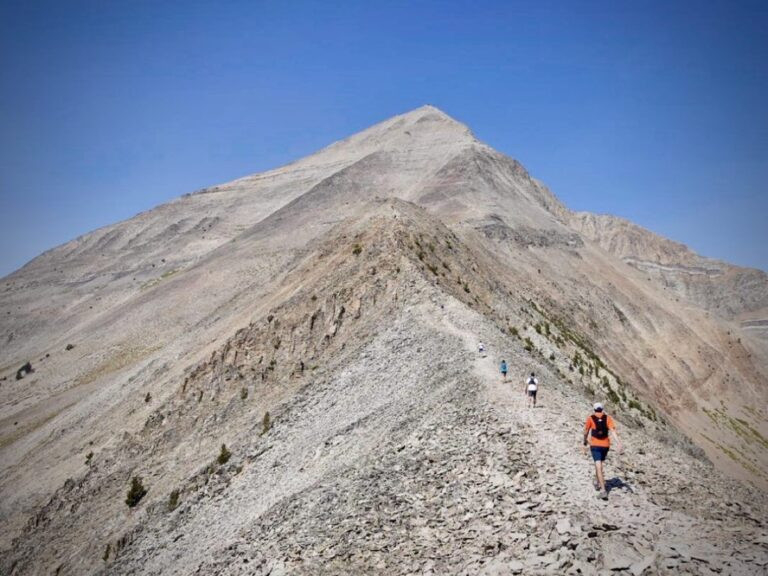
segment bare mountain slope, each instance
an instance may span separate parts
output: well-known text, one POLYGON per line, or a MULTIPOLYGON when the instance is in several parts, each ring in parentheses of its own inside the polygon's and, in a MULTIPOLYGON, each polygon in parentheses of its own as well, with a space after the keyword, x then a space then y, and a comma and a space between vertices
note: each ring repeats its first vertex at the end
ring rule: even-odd
POLYGON ((53 337, 64 336, 80 323, 122 304, 142 291, 189 267, 302 195, 332 188, 334 183, 351 171, 359 176, 363 171, 353 166, 366 166, 366 157, 379 158, 389 162, 389 168, 369 162, 371 187, 363 191, 362 197, 389 195, 415 188, 463 148, 476 142, 467 128, 435 109, 427 106, 384 122, 346 140, 334 144, 311 156, 275 170, 190 194, 123 222, 97 230, 47 252, 2 280, 0 307, 0 327, 5 339, 0 365, 37 352, 51 343, 53 337))
POLYGON ((741 328, 728 317, 761 318, 766 276, 728 267, 741 291, 726 315, 710 312, 729 292, 717 275, 698 274, 694 283, 669 274, 648 281, 647 268, 714 264, 640 229, 570 212, 517 162, 476 141, 467 128, 433 107, 424 107, 371 128, 285 167, 196 193, 54 249, 1 281, 0 324, 5 345, 0 352, 0 479, 3 567, 7 571, 77 573, 255 573, 290 569, 407 573, 432 555, 435 572, 476 572, 497 562, 500 572, 517 557, 530 569, 587 571, 625 561, 615 550, 632 546, 632 563, 646 562, 660 570, 679 562, 695 574, 709 564, 748 574, 760 561, 768 466, 767 345, 750 326, 741 328), (571 455, 585 409, 594 397, 607 400, 609 408, 629 430, 633 450, 617 475, 633 489, 603 511, 622 520, 620 533, 594 541, 587 517, 593 507, 588 481, 567 467, 586 468, 571 455), (553 393, 538 425, 495 380, 494 365, 504 356, 518 376, 535 367, 553 393), (143 475, 150 492, 133 513, 123 503, 130 476, 143 475), (736 509, 738 518, 733 541, 698 540, 693 534, 718 533, 736 509), (674 531, 689 555, 653 551, 674 531), (561 484, 547 483, 530 452, 536 443, 547 444, 538 463, 561 484), (478 338, 492 344, 493 358, 478 360, 471 352, 478 338), (213 462, 223 441, 234 453, 224 467, 213 462), (169 513, 167 504, 171 490, 180 489, 182 506, 169 513), (36 371, 16 381, 14 372, 29 359, 36 371), (670 492, 669 486, 692 491, 696 506, 670 492), (553 521, 566 519, 586 530, 555 530, 553 521), (275 427, 264 435, 262 419, 268 410, 275 427), (728 559, 737 544, 746 550, 743 560, 728 559), (727 480, 723 473, 751 482, 752 488, 727 480), (533 538, 497 538, 499 531, 533 538), (399 562, 405 548, 415 564, 399 562), (460 553, 471 538, 473 553, 460 553), (719 472, 703 461, 704 450, 719 472))
POLYGON ((724 318, 745 322, 768 319, 768 274, 759 270, 743 268, 700 256, 684 245, 661 237, 630 222, 613 216, 584 213, 574 213, 570 223, 575 229, 607 251, 643 272, 664 290, 669 290, 704 309, 724 318))
POLYGON ((77 479, 68 482, 31 521, 4 561, 4 569, 14 572, 213 574, 302 572, 403 574, 428 568, 441 573, 535 570, 591 573, 597 567, 666 569, 681 566, 693 573, 706 573, 707 566, 747 574, 768 559, 759 547, 766 496, 727 480, 679 448, 676 431, 648 415, 627 415, 629 455, 622 463, 611 503, 596 513, 586 462, 574 457, 578 426, 588 404, 582 388, 569 383, 560 370, 567 363, 573 338, 552 325, 549 336, 569 338, 550 360, 507 329, 539 314, 527 304, 526 294, 495 273, 496 264, 415 206, 393 200, 369 206, 364 217, 352 219, 330 231, 249 314, 250 320, 182 376, 158 375, 155 387, 171 388, 164 401, 142 407, 141 397, 132 401, 147 417, 142 428, 97 451, 77 479), (504 353, 516 374, 535 369, 545 384, 542 410, 524 411, 518 387, 499 385, 494 360, 475 355, 477 339, 504 353), (123 503, 128 479, 139 474, 150 491, 133 513, 123 503), (225 464, 215 462, 221 442, 233 453, 225 464), (671 472, 658 464, 662 453, 677 463, 671 472), (556 425, 564 416, 577 430, 561 431, 556 425), (171 491, 179 490, 177 507, 168 509, 171 491), (740 558, 729 558, 735 545, 746 551, 740 558), (723 539, 723 521, 736 530, 723 539), (670 484, 689 494, 669 492, 670 484), (731 505, 719 508, 718 497, 731 505))

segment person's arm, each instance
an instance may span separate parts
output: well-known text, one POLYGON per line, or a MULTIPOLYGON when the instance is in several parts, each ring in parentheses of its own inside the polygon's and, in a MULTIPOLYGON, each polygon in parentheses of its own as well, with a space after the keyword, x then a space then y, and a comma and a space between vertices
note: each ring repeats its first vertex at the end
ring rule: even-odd
POLYGON ((623 450, 623 446, 620 438, 615 428, 609 431, 611 432, 617 443, 617 450, 620 452, 624 451, 623 450))
POLYGON ((585 425, 583 440, 582 451, 585 455, 587 452, 588 444, 588 440, 590 429, 588 424, 585 425))

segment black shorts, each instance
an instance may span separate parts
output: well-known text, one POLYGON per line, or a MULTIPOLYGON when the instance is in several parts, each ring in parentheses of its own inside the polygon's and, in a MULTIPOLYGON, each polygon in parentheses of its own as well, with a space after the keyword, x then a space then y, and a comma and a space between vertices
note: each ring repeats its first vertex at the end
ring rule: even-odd
POLYGON ((528 390, 527 392, 529 397, 536 398, 537 390, 528 390))
POLYGON ((605 460, 609 450, 609 447, 591 446, 590 449, 594 461, 603 461, 605 460))

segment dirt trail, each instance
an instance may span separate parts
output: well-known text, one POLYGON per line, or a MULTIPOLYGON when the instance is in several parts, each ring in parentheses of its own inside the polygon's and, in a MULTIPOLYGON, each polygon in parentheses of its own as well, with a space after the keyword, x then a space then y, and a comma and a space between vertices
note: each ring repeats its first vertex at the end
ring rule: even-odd
MULTIPOLYGON (((527 485, 520 493, 519 505, 540 512, 547 508, 538 506, 538 502, 554 502, 556 524, 547 536, 550 543, 546 548, 530 546, 528 558, 499 559, 490 563, 485 573, 495 574, 539 569, 542 556, 556 554, 564 573, 598 574, 604 572, 637 574, 714 574, 718 573, 749 574, 768 564, 768 555, 742 545, 739 555, 733 556, 732 551, 739 550, 738 540, 760 542, 766 534, 740 522, 724 535, 718 518, 707 515, 706 509, 725 505, 712 491, 704 493, 704 480, 694 485, 681 485, 680 479, 687 461, 667 451, 617 422, 625 448, 621 455, 614 447, 606 463, 606 479, 609 490, 608 502, 598 499, 593 483, 592 460, 580 451, 583 421, 590 412, 590 404, 575 391, 540 375, 538 407, 529 409, 523 390, 526 371, 510 375, 504 383, 498 369, 498 351, 491 345, 483 356, 477 352, 477 342, 484 339, 463 327, 454 326, 455 333, 474 356, 472 371, 482 383, 495 420, 511 431, 511 438, 528 453, 525 457, 532 469, 526 473, 527 485), (663 496, 691 489, 688 497, 671 502, 663 496), (563 565, 566 549, 575 551, 563 565), (530 494, 542 493, 540 499, 530 494)), ((512 371, 521 359, 504 352, 512 371)))

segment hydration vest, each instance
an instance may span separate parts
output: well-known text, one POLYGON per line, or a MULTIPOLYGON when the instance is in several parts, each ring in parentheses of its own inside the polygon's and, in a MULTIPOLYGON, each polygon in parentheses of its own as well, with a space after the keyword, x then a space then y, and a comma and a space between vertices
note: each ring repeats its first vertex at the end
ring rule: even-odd
POLYGON ((591 417, 593 421, 594 427, 591 432, 592 437, 601 440, 608 438, 609 431, 607 421, 608 417, 609 416, 605 415, 601 418, 597 418, 594 414, 591 417))

